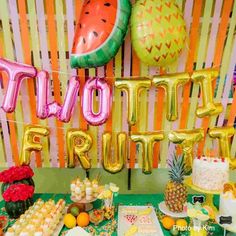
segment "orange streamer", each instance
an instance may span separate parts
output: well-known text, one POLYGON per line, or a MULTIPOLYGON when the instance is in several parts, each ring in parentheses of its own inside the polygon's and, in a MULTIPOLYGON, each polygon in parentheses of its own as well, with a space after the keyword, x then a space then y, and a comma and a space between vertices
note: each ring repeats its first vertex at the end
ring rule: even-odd
MULTIPOLYGON (((229 20, 233 2, 233 0, 227 0, 229 1, 224 1, 224 5, 223 7, 221 21, 219 27, 216 44, 215 53, 213 63, 214 67, 219 67, 220 65, 223 54, 224 49, 224 45, 225 39, 227 35, 227 31, 229 20)), ((206 117, 204 118, 203 119, 202 126, 204 130, 204 133, 206 134, 208 127, 209 127, 210 117, 206 117)), ((206 135, 205 135, 203 141, 200 142, 198 148, 198 153, 201 155, 203 152, 205 141, 205 139, 206 135)), ((214 81, 213 86, 213 91, 215 91, 216 83, 216 81, 214 81)))
MULTIPOLYGON (((32 64, 31 58, 30 39, 28 24, 27 19, 26 5, 25 0, 18 0, 19 14, 20 29, 21 29, 22 46, 24 58, 24 62, 27 64, 32 64)), ((36 105, 35 107, 36 102, 35 95, 34 82, 31 78, 27 80, 28 86, 28 90, 30 107, 31 115, 31 120, 33 124, 37 124, 40 122, 39 121, 36 115, 36 105)), ((41 155, 39 152, 35 153, 37 167, 42 167, 42 164, 41 155)))
MULTIPOLYGON (((83 69, 79 69, 78 72, 80 80, 80 87, 79 92, 80 100, 82 99, 82 95, 85 82, 85 70, 83 69)), ((80 114, 79 112, 80 116, 79 118, 80 128, 83 130, 87 130, 87 123, 83 115, 82 108, 82 107, 79 103, 79 108, 80 114)))
MULTIPOLYGON (((55 20, 54 15, 55 12, 54 7, 54 1, 46 1, 46 10, 48 22, 48 27, 49 45, 51 56, 52 70, 54 71, 58 71, 58 65, 57 44, 57 36, 55 20)), ((60 168, 65 166, 64 153, 64 137, 63 130, 61 129, 63 126, 62 122, 61 122, 56 119, 57 131, 58 154, 59 158, 59 164, 60 168)), ((60 85, 59 76, 57 72, 52 72, 52 76, 54 85, 54 94, 55 100, 59 103, 61 103, 60 90, 60 85)))
MULTIPOLYGON (((186 68, 187 72, 192 72, 193 70, 194 59, 195 53, 197 47, 197 43, 199 32, 198 32, 202 7, 202 0, 195 0, 194 2, 193 15, 193 19, 191 29, 190 38, 189 42, 190 41, 188 57, 186 64, 186 68)), ((183 96, 182 111, 180 121, 180 129, 182 129, 186 128, 188 115, 189 101, 189 97, 191 86, 191 81, 184 86, 183 92, 183 96)))
MULTIPOLYGON (((163 115, 164 103, 165 93, 164 89, 160 88, 159 88, 157 96, 156 117, 155 130, 160 130, 162 129, 163 115)), ((158 142, 154 145, 153 160, 153 168, 158 168, 159 159, 160 153, 160 142, 158 142)), ((162 68, 160 68, 160 75, 161 75, 165 74, 165 70, 162 68)))

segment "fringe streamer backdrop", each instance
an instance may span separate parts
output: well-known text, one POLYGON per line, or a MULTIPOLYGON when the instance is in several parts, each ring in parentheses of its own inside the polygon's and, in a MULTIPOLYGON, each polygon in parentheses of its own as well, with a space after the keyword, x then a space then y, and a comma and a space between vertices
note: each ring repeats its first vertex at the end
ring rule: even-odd
MULTIPOLYGON (((179 90, 179 119, 173 123, 165 119, 165 95, 163 90, 152 87, 149 92, 143 92, 140 98, 139 107, 140 115, 138 124, 131 131, 145 131, 164 130, 166 134, 171 130, 182 128, 192 129, 202 127, 206 130, 210 127, 217 126, 235 125, 236 107, 236 93, 234 89, 234 73, 236 61, 236 0, 175 0, 183 10, 189 36, 189 45, 181 55, 177 62, 165 70, 169 73, 198 70, 211 67, 220 68, 220 75, 215 87, 215 101, 224 103, 224 112, 216 117, 200 119, 196 117, 195 111, 199 101, 199 86, 190 83, 179 90)), ((23 63, 32 64, 39 69, 50 71, 51 79, 51 92, 49 96, 59 102, 63 101, 69 77, 77 74, 80 78, 82 88, 87 76, 108 76, 112 85, 115 77, 128 76, 142 76, 163 73, 163 69, 150 67, 141 63, 131 48, 130 33, 127 35, 126 39, 115 58, 105 66, 94 69, 86 69, 72 70, 69 64, 70 52, 73 40, 75 25, 78 20, 83 0, 1 0, 0 7, 0 56, 23 63)), ((39 124, 50 127, 50 133, 49 141, 42 139, 44 148, 41 154, 35 154, 36 158, 32 158, 32 167, 66 167, 65 134, 67 129, 72 127, 90 130, 95 143, 90 153, 92 159, 92 167, 101 167, 101 136, 104 131, 111 131, 115 134, 121 131, 128 132, 126 100, 125 95, 118 90, 114 92, 112 113, 107 123, 99 127, 88 126, 81 113, 80 96, 70 123, 66 124, 58 121, 53 117, 46 120, 39 120, 36 116, 36 111, 35 81, 31 79, 23 82, 15 113, 7 114, 0 108, 0 167, 11 166, 19 162, 19 153, 25 124, 39 124)), ((165 167, 167 158, 174 152, 175 146, 166 139, 155 146, 153 167, 165 167)), ((128 168, 139 168, 142 164, 140 148, 131 142, 128 168)), ((198 145, 198 154, 204 153, 208 149, 217 148, 216 142, 206 136, 205 140, 198 145)), ((7 82, 6 75, 0 72, 0 105, 2 102, 7 82)), ((236 134, 232 140, 231 155, 236 156, 236 134)))

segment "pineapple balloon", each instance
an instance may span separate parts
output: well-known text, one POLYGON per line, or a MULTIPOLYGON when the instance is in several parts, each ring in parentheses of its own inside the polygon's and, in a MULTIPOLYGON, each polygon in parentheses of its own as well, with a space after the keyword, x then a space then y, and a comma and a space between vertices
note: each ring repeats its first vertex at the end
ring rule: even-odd
POLYGON ((135 50, 137 55, 141 61, 148 65, 153 66, 164 66, 168 65, 177 60, 178 57, 185 45, 187 37, 185 22, 181 11, 177 5, 174 0, 137 0, 133 7, 131 18, 131 28, 132 44, 135 50))
POLYGON ((170 179, 166 187, 165 192, 165 201, 166 205, 170 211, 178 213, 178 212, 182 212, 184 210, 184 206, 187 201, 187 188, 184 184, 183 182, 184 180, 184 176, 186 172, 186 168, 183 155, 179 156, 175 155, 172 160, 169 161, 169 179, 170 179))

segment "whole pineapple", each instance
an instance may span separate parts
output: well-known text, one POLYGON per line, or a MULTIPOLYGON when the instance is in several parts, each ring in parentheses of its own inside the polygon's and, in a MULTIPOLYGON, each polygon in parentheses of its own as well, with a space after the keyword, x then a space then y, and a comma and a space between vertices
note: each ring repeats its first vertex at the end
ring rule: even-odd
POLYGON ((185 164, 184 157, 183 155, 179 156, 174 155, 173 159, 169 161, 169 177, 170 179, 166 187, 165 192, 165 201, 166 205, 170 211, 175 212, 182 212, 183 210, 184 204, 186 203, 187 199, 187 188, 184 184, 183 182, 185 173, 186 173, 186 168, 185 164))

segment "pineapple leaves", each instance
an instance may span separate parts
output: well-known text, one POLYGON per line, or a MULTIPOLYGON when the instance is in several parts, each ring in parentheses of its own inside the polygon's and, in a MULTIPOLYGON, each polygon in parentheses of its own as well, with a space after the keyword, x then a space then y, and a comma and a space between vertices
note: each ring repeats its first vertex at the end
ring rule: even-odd
POLYGON ((186 166, 185 162, 184 155, 177 156, 175 153, 172 159, 168 161, 169 169, 169 176, 172 182, 182 183, 184 179, 184 175, 186 174, 186 166))

